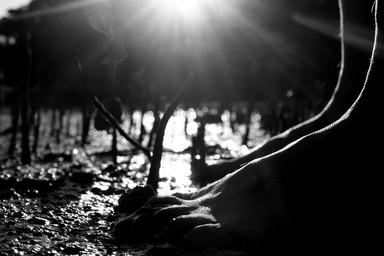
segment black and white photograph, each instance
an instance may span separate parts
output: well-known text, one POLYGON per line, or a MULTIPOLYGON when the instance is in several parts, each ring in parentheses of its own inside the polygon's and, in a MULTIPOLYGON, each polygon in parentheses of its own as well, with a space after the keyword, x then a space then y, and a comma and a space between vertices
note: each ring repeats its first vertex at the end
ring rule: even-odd
POLYGON ((69 255, 102 256, 271 256, 379 255, 384 245, 381 238, 382 169, 383 115, 384 57, 384 0, 0 0, 0 256, 50 256, 69 255))

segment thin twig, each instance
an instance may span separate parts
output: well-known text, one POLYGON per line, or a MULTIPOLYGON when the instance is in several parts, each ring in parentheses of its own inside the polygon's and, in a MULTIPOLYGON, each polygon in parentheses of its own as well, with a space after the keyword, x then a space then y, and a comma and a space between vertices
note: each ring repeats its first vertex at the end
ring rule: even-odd
POLYGON ((77 59, 75 65, 75 71, 83 88, 87 95, 91 100, 93 105, 96 109, 112 126, 115 129, 129 142, 134 146, 142 151, 148 158, 151 161, 152 158, 150 150, 144 147, 137 142, 126 133, 125 132, 120 126, 118 122, 114 117, 104 106, 100 101, 91 91, 86 83, 82 72, 82 68, 80 63, 77 59))

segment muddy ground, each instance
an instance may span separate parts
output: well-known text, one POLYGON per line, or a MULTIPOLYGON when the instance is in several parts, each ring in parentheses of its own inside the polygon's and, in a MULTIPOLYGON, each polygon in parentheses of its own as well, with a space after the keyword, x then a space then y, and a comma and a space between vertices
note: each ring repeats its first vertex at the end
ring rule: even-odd
MULTIPOLYGON (((144 155, 139 152, 126 148, 121 151, 118 165, 112 164, 109 154, 109 141, 106 134, 93 131, 90 137, 91 143, 85 147, 80 147, 76 136, 62 139, 59 143, 52 141, 43 142, 40 151, 34 157, 31 165, 20 165, 18 154, 13 157, 3 156, 1 160, 0 179, 0 245, 0 256, 13 255, 170 255, 245 255, 241 253, 223 250, 212 250, 198 253, 189 251, 169 244, 124 244, 115 240, 110 234, 110 227, 115 219, 114 208, 121 193, 130 188, 140 185, 144 185, 149 165, 144 155)), ((180 177, 180 173, 173 176, 168 174, 161 178, 160 188, 163 194, 179 191, 189 191, 196 188, 188 182, 188 177, 180 177)), ((163 166, 177 166, 188 171, 190 158, 188 152, 181 153, 169 150, 164 153, 163 166)), ((218 159, 222 155, 234 155, 236 151, 229 149, 228 142, 222 147, 218 147, 221 151, 215 151, 215 155, 210 155, 211 159, 218 159)), ((166 140, 175 140, 181 142, 180 138, 175 137, 175 131, 171 129, 172 137, 166 136, 166 140)), ((1 136, 2 148, 6 148, 8 137, 1 136)), ((233 133, 227 137, 236 138, 233 133)), ((241 150, 239 146, 237 153, 241 150)))

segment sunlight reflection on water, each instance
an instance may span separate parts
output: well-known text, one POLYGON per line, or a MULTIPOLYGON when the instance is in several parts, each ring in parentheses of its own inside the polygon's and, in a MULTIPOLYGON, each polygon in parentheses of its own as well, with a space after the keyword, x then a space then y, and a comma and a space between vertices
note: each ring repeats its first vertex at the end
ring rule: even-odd
MULTIPOLYGON (((183 192, 195 189, 190 181, 191 169, 191 161, 190 148, 192 144, 192 136, 196 136, 199 125, 195 120, 198 114, 193 108, 187 110, 177 109, 168 122, 163 142, 163 156, 161 164, 160 175, 159 193, 183 192)), ((62 134, 63 138, 59 143, 42 141, 39 149, 44 150, 44 143, 49 143, 49 151, 54 152, 69 152, 72 156, 74 161, 80 163, 85 161, 88 166, 95 165, 107 165, 112 162, 109 153, 111 151, 112 135, 105 131, 97 131, 91 124, 88 142, 84 148, 75 143, 81 139, 81 113, 74 111, 67 118, 71 118, 71 126, 68 135, 62 134)), ((224 111, 221 117, 222 123, 207 124, 205 128, 205 144, 211 150, 206 156, 206 164, 212 164, 223 158, 233 158, 247 153, 250 148, 241 145, 245 128, 245 124, 236 124, 236 130, 232 129, 230 123, 231 117, 229 111, 224 111)), ((146 156, 139 151, 134 150, 133 146, 118 134, 118 149, 120 153, 117 159, 120 167, 129 172, 124 180, 124 186, 131 188, 145 184, 150 165, 146 156)), ((154 119, 153 111, 148 111, 143 115, 137 109, 133 114, 133 126, 131 126, 128 113, 124 113, 122 128, 134 139, 138 140, 141 130, 141 118, 146 133, 142 138, 141 144, 147 146, 154 119)), ((250 131, 249 144, 252 148, 268 136, 260 128, 260 117, 259 113, 254 113, 251 118, 252 122, 250 131)), ((51 125, 50 117, 53 115, 47 109, 42 116, 42 138, 52 138, 50 129, 51 125)))
MULTIPOLYGON (((42 244, 48 248, 61 241, 67 246, 75 245, 92 255, 105 255, 105 250, 92 241, 109 238, 110 223, 104 217, 114 213, 114 209, 123 190, 141 185, 145 185, 150 165, 146 156, 141 152, 135 149, 122 136, 118 135, 118 149, 120 153, 117 166, 112 164, 111 151, 112 135, 105 131, 98 131, 91 125, 87 144, 81 146, 81 112, 74 112, 68 117, 71 125, 69 132, 61 131, 60 140, 52 133, 51 112, 44 111, 42 117, 41 131, 39 145, 42 156, 47 153, 58 153, 57 158, 28 165, 4 169, 0 178, 7 179, 12 178, 44 181, 47 185, 50 180, 62 182, 62 177, 67 177, 65 184, 48 193, 43 205, 58 223, 49 222, 44 226, 52 232, 53 239, 46 237, 44 241, 38 237, 34 238, 36 248, 42 244), (72 244, 67 241, 69 230, 76 230, 76 237, 81 238, 81 242, 74 240, 72 244), (85 237, 94 239, 92 240, 82 239, 85 237), (65 156, 69 156, 69 160, 65 160, 65 156)), ((196 136, 199 125, 194 121, 197 113, 193 110, 177 110, 168 122, 163 144, 164 148, 161 163, 158 195, 167 195, 177 192, 185 193, 197 190, 190 179, 191 173, 191 156, 192 136, 196 136)), ((239 124, 234 131, 230 125, 229 111, 222 115, 223 124, 206 124, 205 142, 207 146, 206 164, 211 164, 221 159, 234 157, 247 153, 249 148, 241 145, 243 135, 246 127, 239 124)), ((23 217, 28 215, 45 216, 40 208, 43 204, 33 200, 22 199, 21 204, 15 207, 15 211, 23 213, 20 218, 29 221, 23 217)), ((130 129, 129 118, 125 117, 121 127, 135 139, 139 138, 142 114, 137 111, 134 116, 134 129, 130 129)), ((260 128, 256 114, 252 118, 250 138, 250 145, 254 145, 266 138, 266 134, 260 128)), ((154 119, 153 112, 145 112, 143 123, 146 132, 141 143, 146 146, 154 119)), ((34 196, 39 195, 39 190, 33 188, 29 193, 34 196)))
POLYGON ((169 194, 173 192, 188 192, 193 191, 197 188, 194 188, 189 177, 190 177, 191 173, 190 164, 190 154, 182 154, 178 155, 174 154, 164 154, 163 157, 160 172, 160 178, 159 191, 158 189, 159 194, 169 194))
MULTIPOLYGON (((197 115, 194 109, 190 109, 186 111, 178 109, 169 120, 165 132, 163 143, 163 154, 161 164, 160 175, 159 194, 168 194, 176 192, 186 192, 196 190, 190 179, 191 171, 191 156, 188 149, 192 146, 191 137, 196 135, 199 124, 195 120, 197 115)), ((223 158, 230 158, 239 156, 249 152, 249 147, 242 145, 242 137, 245 131, 245 125, 241 124, 237 124, 237 128, 234 132, 230 125, 230 113, 227 111, 222 114, 222 123, 207 124, 205 131, 205 139, 206 145, 215 149, 214 153, 207 154, 206 159, 207 164, 211 164, 223 158)), ((145 183, 147 173, 149 169, 148 159, 140 152, 132 154, 132 145, 121 136, 118 136, 118 149, 122 151, 126 150, 128 155, 118 156, 118 163, 123 164, 128 163, 130 171, 135 172, 135 178, 133 182, 130 176, 123 180, 124 186, 131 188, 145 183), (137 184, 141 180, 142 184, 137 184)), ((142 115, 141 112, 136 110, 133 114, 133 126, 130 128, 129 118, 126 117, 121 125, 125 131, 131 131, 131 136, 137 140, 140 135, 141 118, 146 133, 141 143, 145 146, 148 141, 154 120, 153 112, 149 111, 142 115)), ((107 151, 111 149, 111 143, 112 137, 109 133, 92 129, 90 134, 92 138, 89 148, 93 148, 96 151, 107 151)), ((252 117, 250 140, 250 144, 254 145, 266 138, 265 133, 259 129, 259 119, 256 113, 252 117)))
MULTIPOLYGON (((169 120, 165 132, 163 143, 163 154, 161 163, 159 191, 160 194, 167 194, 175 192, 187 192, 196 189, 193 185, 190 179, 191 171, 191 157, 189 149, 192 145, 192 136, 196 136, 199 124, 195 120, 197 113, 193 108, 186 111, 178 109, 169 120)), ((206 163, 210 164, 214 163, 223 158, 231 158, 246 154, 250 149, 246 146, 242 146, 242 137, 245 131, 245 124, 237 124, 236 130, 232 130, 230 123, 230 115, 229 111, 224 111, 221 117, 222 123, 207 124, 205 127, 205 140, 206 146, 210 148, 210 153, 206 155, 206 163)), ((146 181, 146 177, 150 166, 147 157, 139 151, 133 151, 133 146, 127 141, 122 136, 118 135, 118 150, 121 152, 117 159, 120 167, 127 171, 127 177, 123 179, 123 187, 132 188, 138 185, 144 185, 146 181)), ((105 167, 111 160, 110 155, 104 154, 111 151, 112 135, 105 131, 97 131, 91 126, 89 137, 89 142, 84 149, 80 147, 73 147, 72 143, 71 153, 75 161, 81 162, 89 156, 89 165, 96 164, 96 161, 103 162, 105 167), (95 156, 95 153, 104 153, 100 155, 95 156)), ((133 125, 132 128, 127 114, 123 118, 124 122, 120 126, 134 139, 138 140, 140 133, 141 120, 143 117, 143 125, 145 128, 145 134, 141 143, 145 146, 147 145, 154 120, 154 113, 148 110, 143 116, 140 111, 133 112, 133 125)), ((257 113, 252 116, 251 130, 249 140, 249 144, 253 147, 268 136, 260 128, 260 119, 257 113)), ((76 113, 76 120, 80 118, 76 113)))

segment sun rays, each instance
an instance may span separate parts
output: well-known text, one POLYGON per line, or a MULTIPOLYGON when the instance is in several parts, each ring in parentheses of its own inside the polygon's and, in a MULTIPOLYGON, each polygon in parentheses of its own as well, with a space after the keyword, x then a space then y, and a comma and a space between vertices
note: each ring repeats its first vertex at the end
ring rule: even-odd
POLYGON ((261 25, 266 21, 259 22, 273 5, 267 5, 264 1, 236 0, 145 0, 140 2, 134 1, 128 1, 116 9, 118 22, 125 35, 124 41, 132 48, 131 57, 137 56, 140 61, 149 66, 146 70, 156 67, 153 72, 160 74, 157 83, 165 83, 172 84, 171 80, 177 85, 185 79, 185 75, 192 71, 196 73, 201 86, 220 84, 224 86, 232 81, 229 77, 232 69, 241 66, 237 61, 241 58, 249 59, 246 62, 251 62, 255 51, 259 51, 264 39, 271 37, 261 25), (165 79, 165 76, 172 76, 172 79, 165 79), (256 14, 252 11, 258 10, 256 14))
MULTIPOLYGON (((80 21, 87 20, 89 27, 101 37, 100 31, 107 36, 94 44, 94 51, 89 51, 90 59, 100 60, 96 56, 107 55, 103 60, 111 60, 111 56, 118 60, 134 63, 130 70, 138 76, 143 73, 147 79, 146 83, 161 89, 175 91, 189 73, 194 72, 198 78, 196 91, 201 90, 205 96, 212 94, 213 99, 219 94, 236 95, 239 87, 251 88, 255 95, 262 85, 269 88, 280 87, 285 83, 289 87, 297 81, 297 76, 291 76, 302 68, 313 67, 311 60, 316 52, 320 52, 321 47, 311 46, 315 49, 305 49, 302 45, 311 39, 311 34, 303 31, 299 26, 311 28, 308 22, 304 24, 291 16, 296 4, 281 1, 255 0, 85 0, 81 1, 70 1, 60 5, 34 9, 17 17, 22 19, 38 17, 47 18, 63 13, 68 16, 65 26, 77 26, 71 18, 72 13, 77 13, 80 21)), ((86 43, 88 34, 82 33, 86 43)))

